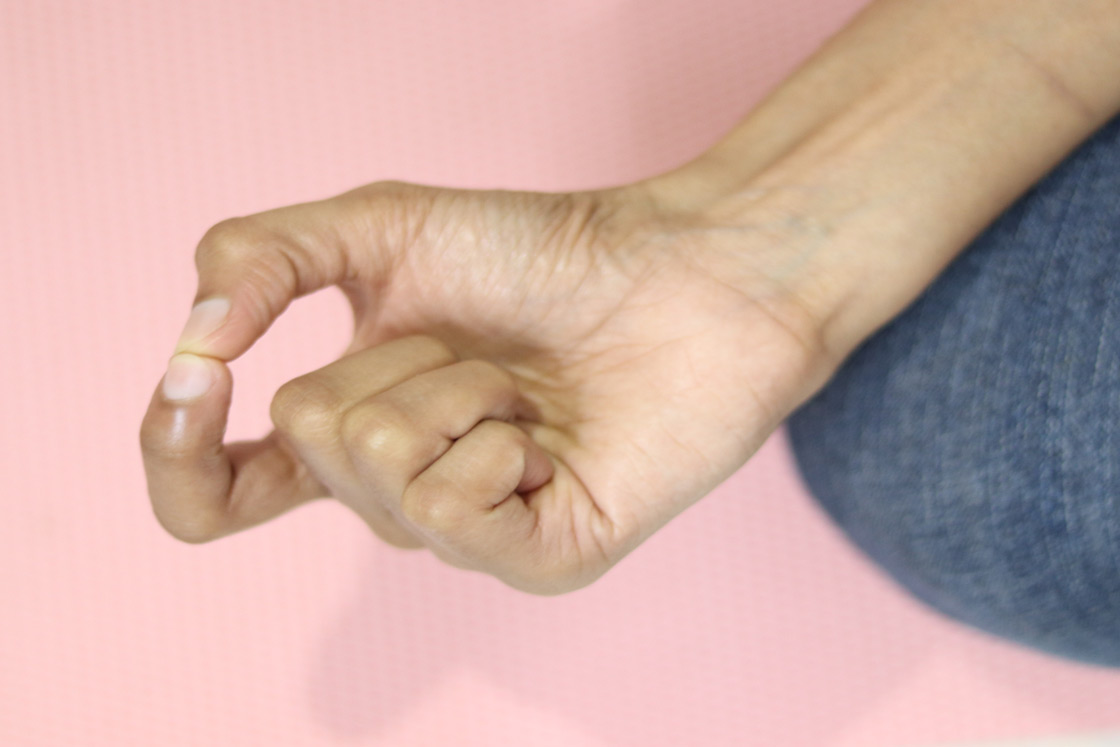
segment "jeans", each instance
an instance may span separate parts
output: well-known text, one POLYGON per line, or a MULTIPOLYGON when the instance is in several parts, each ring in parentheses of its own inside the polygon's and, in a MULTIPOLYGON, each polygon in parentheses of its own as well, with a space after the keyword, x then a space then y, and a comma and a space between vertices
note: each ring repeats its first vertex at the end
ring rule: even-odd
POLYGON ((860 345, 825 386, 791 415, 786 425, 797 468, 815 500, 837 526, 878 568, 931 609, 969 627, 1050 654, 1099 666, 1120 667, 1120 119, 1106 124, 976 238, 910 306, 860 345))

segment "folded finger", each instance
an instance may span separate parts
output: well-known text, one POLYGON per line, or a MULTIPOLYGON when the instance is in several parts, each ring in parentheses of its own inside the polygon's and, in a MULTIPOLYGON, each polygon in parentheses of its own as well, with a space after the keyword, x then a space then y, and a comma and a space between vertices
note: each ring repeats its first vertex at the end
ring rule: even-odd
POLYGON ((400 497, 408 484, 445 454, 455 442, 484 420, 513 420, 524 406, 514 377, 503 368, 483 360, 471 359, 427 371, 354 404, 343 416, 338 432, 356 473, 361 475, 365 499, 383 504, 398 517, 400 497))
POLYGON ((356 403, 393 387, 409 378, 455 361, 458 357, 445 344, 432 337, 417 335, 398 339, 353 353, 317 370, 293 379, 280 387, 272 401, 270 412, 273 422, 307 467, 326 487, 330 494, 357 512, 382 539, 399 547, 415 547, 423 545, 403 527, 384 504, 366 500, 361 478, 355 471, 341 436, 343 417, 356 403))
POLYGON ((539 517, 536 511, 523 497, 547 483, 554 475, 554 466, 547 453, 522 430, 513 424, 494 420, 484 420, 454 442, 445 454, 408 484, 401 497, 400 510, 409 523, 442 552, 449 553, 477 568, 508 578, 540 563, 539 544, 534 541, 539 517))
POLYGON ((405 185, 385 181, 327 199, 282 207, 251 215, 227 219, 210 228, 199 242, 195 255, 198 283, 192 312, 176 346, 176 352, 193 352, 231 361, 245 352, 295 299, 319 289, 359 278, 373 287, 387 282, 393 263, 393 253, 404 250, 403 242, 419 214, 422 201, 406 199, 405 185))

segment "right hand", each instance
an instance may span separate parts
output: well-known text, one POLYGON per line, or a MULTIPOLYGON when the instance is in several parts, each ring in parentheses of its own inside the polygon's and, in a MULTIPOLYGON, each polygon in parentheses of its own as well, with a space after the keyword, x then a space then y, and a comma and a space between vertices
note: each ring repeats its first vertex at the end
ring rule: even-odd
POLYGON ((195 301, 228 297, 233 309, 216 332, 181 339, 176 351, 196 353, 213 382, 206 394, 184 401, 168 400, 157 387, 142 425, 141 440, 153 509, 164 529, 185 542, 207 541, 262 523, 308 500, 330 495, 350 506, 382 539, 401 547, 427 547, 453 565, 491 573, 510 586, 542 595, 585 587, 681 511, 705 495, 742 465, 791 411, 825 383, 839 362, 820 343, 820 322, 786 282, 802 258, 796 246, 764 231, 744 231, 731 250, 708 220, 666 211, 641 185, 571 194, 450 189, 381 181, 328 199, 223 221, 206 233, 195 256, 200 279, 195 301), (354 338, 340 361, 284 384, 272 405, 275 431, 261 441, 221 444, 233 385, 227 363, 244 353, 295 298, 332 284, 342 289, 354 308, 354 338), (487 376, 494 396, 518 404, 472 414, 472 433, 488 421, 489 447, 475 437, 475 456, 443 476, 444 492, 408 488, 447 460, 398 446, 439 443, 443 452, 472 436, 441 422, 478 406, 480 381, 487 376), (391 396, 401 416, 375 433, 344 426, 359 408, 384 407, 391 396), (499 477, 494 464, 539 465, 543 453, 551 465, 547 475, 499 477), (502 520, 489 519, 473 492, 508 495, 502 520), (444 369, 444 404, 402 393, 434 390, 434 374, 444 369), (448 371, 466 359, 481 359, 470 377, 448 371), (404 400, 417 411, 400 412, 404 400))

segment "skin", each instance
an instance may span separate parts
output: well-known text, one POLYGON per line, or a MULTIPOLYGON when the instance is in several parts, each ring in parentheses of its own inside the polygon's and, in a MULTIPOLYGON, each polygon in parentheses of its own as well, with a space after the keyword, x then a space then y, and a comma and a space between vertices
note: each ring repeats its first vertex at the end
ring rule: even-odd
POLYGON ((222 221, 197 246, 198 302, 228 298, 230 314, 212 331, 189 323, 175 351, 205 372, 210 388, 198 397, 173 400, 157 385, 141 427, 141 445, 155 517, 170 534, 186 542, 206 542, 255 526, 310 500, 333 496, 360 516, 381 539, 401 548, 426 548, 452 566, 486 573, 528 594, 555 595, 583 588, 743 465, 790 413, 826 383, 856 346, 910 303, 987 223, 1120 107, 1120 8, 1115 2, 893 1, 873 3, 713 148, 673 171, 621 187, 566 193, 453 189, 401 182, 377 182, 334 197, 222 221), (274 431, 261 441, 222 444, 233 384, 227 363, 246 351, 295 298, 327 286, 339 286, 354 307, 354 339, 340 360, 284 384, 271 402, 274 431))
POLYGON ((174 404, 155 393, 145 424, 150 487, 157 516, 169 532, 186 541, 204 541, 255 525, 312 498, 331 494, 358 513, 382 539, 402 547, 427 547, 448 563, 493 574, 516 588, 543 594, 574 590, 591 582, 691 502, 710 491, 753 454, 794 403, 828 373, 807 319, 784 305, 781 283, 760 269, 754 289, 732 287, 714 273, 703 241, 690 247, 657 229, 656 214, 634 197, 613 192, 554 195, 458 191, 399 184, 376 184, 318 204, 293 207, 221 224, 202 241, 199 273, 226 284, 235 314, 220 332, 194 344, 222 352, 206 359, 215 377, 214 389, 190 405, 174 404), (356 332, 347 356, 287 383, 276 394, 270 411, 277 430, 261 444, 220 445, 232 382, 222 360, 234 356, 292 295, 292 266, 317 283, 340 284, 355 307, 356 332), (391 225, 409 229, 385 239, 391 225))

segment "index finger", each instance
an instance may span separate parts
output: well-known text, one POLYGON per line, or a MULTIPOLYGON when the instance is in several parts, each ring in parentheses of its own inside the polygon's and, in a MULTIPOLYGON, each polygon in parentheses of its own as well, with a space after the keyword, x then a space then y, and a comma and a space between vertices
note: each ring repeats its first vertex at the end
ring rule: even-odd
POLYGON ((199 243, 194 257, 199 279, 192 312, 175 349, 232 361, 259 339, 293 300, 325 287, 356 281, 372 289, 388 282, 395 254, 403 250, 405 237, 415 235, 415 223, 423 219, 422 200, 412 199, 421 186, 382 181, 328 199, 292 205, 221 221, 208 230, 199 243))

